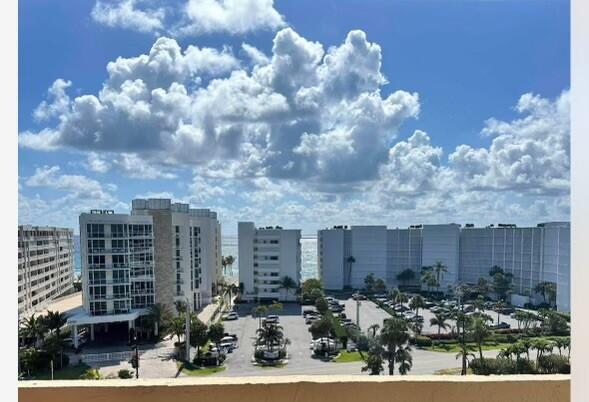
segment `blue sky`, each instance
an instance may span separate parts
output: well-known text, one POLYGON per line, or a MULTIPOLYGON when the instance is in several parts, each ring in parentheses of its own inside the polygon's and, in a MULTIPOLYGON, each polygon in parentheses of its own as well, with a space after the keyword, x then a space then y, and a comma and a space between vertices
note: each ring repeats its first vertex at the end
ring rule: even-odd
POLYGON ((305 234, 333 224, 386 224, 393 227, 417 223, 449 222, 485 224, 509 221, 522 225, 568 218, 570 164, 568 106, 570 43, 569 2, 553 0, 521 1, 310 1, 232 0, 135 0, 86 2, 72 1, 19 1, 19 222, 76 227, 79 212, 96 206, 125 211, 135 196, 165 196, 218 211, 226 233, 235 233, 238 219, 302 228, 305 234), (151 52, 156 64, 132 58, 151 52), (182 58, 158 59, 158 52, 182 58), (155 103, 164 94, 171 103, 155 103))

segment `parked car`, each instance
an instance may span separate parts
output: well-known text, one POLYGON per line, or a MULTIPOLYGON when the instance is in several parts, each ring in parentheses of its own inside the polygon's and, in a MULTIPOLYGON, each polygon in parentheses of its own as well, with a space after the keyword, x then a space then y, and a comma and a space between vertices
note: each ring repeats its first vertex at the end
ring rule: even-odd
POLYGON ((508 307, 500 309, 497 310, 500 314, 509 315, 515 312, 515 309, 512 307, 508 307))
POLYGON ((367 298, 366 296, 362 294, 357 293, 352 295, 353 300, 366 300, 367 298))
POLYGON ((315 315, 319 314, 317 310, 311 309, 307 309, 303 310, 303 316, 314 315, 315 315))
POLYGON ((318 321, 320 320, 320 316, 312 315, 308 316, 307 317, 305 320, 305 324, 309 325, 316 321, 318 321))
POLYGON ((510 324, 505 322, 499 322, 501 323, 490 326, 491 329, 507 329, 511 328, 510 324))
POLYGON ((265 323, 279 323, 279 316, 275 315, 269 315, 262 321, 265 323))
POLYGON ((237 320, 239 317, 237 313, 235 312, 231 312, 227 314, 225 314, 222 318, 223 320, 228 321, 233 320, 237 320))
POLYGON ((234 342, 237 342, 238 340, 238 336, 235 334, 224 333, 224 338, 221 339, 229 338, 229 337, 233 339, 234 342))

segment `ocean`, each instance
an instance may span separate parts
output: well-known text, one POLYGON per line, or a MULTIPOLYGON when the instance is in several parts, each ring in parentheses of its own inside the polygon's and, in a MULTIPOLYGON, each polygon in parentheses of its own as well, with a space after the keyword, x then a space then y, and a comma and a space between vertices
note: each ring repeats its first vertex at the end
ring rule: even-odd
MULTIPOLYGON (((302 266, 302 270, 301 275, 303 280, 311 278, 318 278, 317 263, 317 240, 315 236, 303 236, 301 240, 302 266)), ((232 277, 238 277, 238 249, 237 236, 224 236, 222 239, 222 254, 225 256, 232 255, 236 260, 231 269, 227 268, 226 275, 232 277)), ((74 236, 75 266, 75 271, 76 275, 80 274, 81 269, 80 248, 80 240, 79 236, 74 236)))

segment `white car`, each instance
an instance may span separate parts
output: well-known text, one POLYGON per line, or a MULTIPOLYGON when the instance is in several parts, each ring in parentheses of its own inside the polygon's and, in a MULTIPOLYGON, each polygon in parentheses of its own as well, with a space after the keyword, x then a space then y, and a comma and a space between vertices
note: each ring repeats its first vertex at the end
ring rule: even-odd
POLYGON ((225 321, 232 320, 237 320, 239 317, 237 313, 235 312, 231 312, 223 316, 223 320, 227 320, 225 321))

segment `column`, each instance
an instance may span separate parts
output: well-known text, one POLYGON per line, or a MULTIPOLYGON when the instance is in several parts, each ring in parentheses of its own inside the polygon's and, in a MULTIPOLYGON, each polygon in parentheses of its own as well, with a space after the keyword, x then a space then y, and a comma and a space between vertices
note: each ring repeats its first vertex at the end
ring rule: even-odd
POLYGON ((78 348, 79 343, 78 336, 77 325, 73 325, 72 330, 73 344, 74 348, 78 348))
POLYGON ((93 341, 95 340, 94 325, 95 324, 90 324, 90 340, 93 341))

